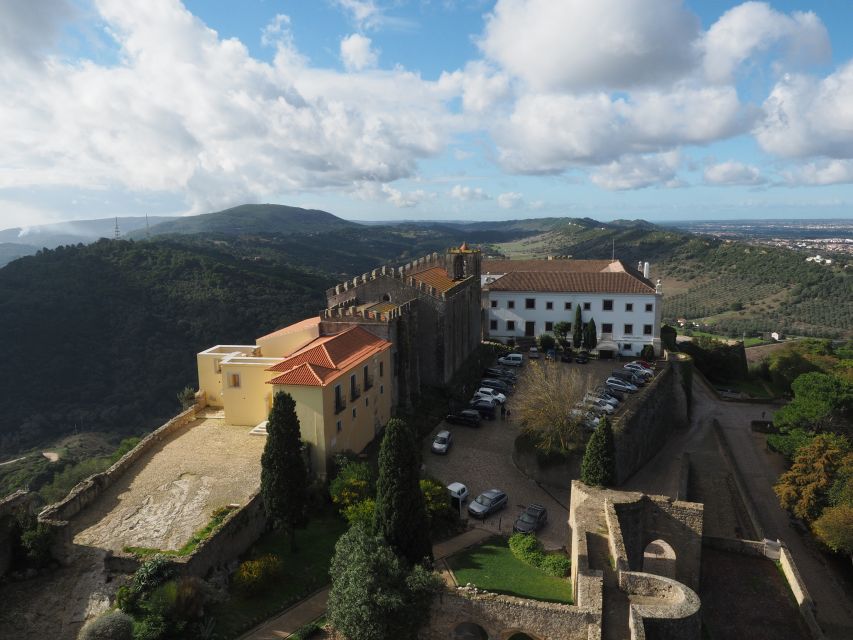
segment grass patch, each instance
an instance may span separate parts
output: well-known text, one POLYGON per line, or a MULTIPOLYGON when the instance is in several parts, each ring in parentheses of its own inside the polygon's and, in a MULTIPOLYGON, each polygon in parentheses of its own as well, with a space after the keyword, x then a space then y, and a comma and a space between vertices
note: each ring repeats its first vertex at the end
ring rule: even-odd
POLYGON ((514 557, 505 539, 495 536, 480 545, 448 559, 449 565, 453 571, 459 584, 463 585, 469 583, 487 591, 543 601, 571 604, 573 602, 571 584, 568 579, 552 577, 514 557))
POLYGON ((755 379, 747 379, 745 380, 738 380, 726 383, 727 386, 740 392, 744 393, 753 398, 764 398, 769 399, 775 397, 768 390, 761 380, 755 379))
POLYGON ((227 506, 216 509, 207 525, 195 532, 187 543, 177 550, 163 550, 154 548, 127 546, 123 548, 124 552, 133 554, 142 558, 158 554, 173 556, 186 556, 190 554, 222 524, 231 512, 238 508, 227 506))
POLYGON ((338 517, 331 515, 315 517, 305 529, 296 531, 296 551, 291 553, 289 537, 277 532, 268 532, 250 550, 248 557, 253 559, 270 553, 282 557, 284 568, 282 576, 259 593, 244 595, 231 591, 227 600, 217 606, 214 617, 216 623, 215 630, 217 638, 232 638, 281 611, 312 592, 329 583, 329 567, 336 542, 346 529, 346 524, 338 517))

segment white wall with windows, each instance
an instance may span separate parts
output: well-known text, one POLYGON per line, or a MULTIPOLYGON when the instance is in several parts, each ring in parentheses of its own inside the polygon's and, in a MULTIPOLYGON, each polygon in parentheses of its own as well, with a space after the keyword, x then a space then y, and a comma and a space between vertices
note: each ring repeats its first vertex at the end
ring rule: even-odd
POLYGON ((636 355, 648 344, 654 345, 656 353, 660 352, 661 294, 641 294, 484 291, 484 303, 487 309, 487 321, 486 332, 490 338, 505 341, 510 338, 533 337, 552 332, 554 324, 565 321, 574 324, 577 306, 581 307, 582 323, 594 319, 596 325, 600 350, 614 351, 613 355, 636 355))

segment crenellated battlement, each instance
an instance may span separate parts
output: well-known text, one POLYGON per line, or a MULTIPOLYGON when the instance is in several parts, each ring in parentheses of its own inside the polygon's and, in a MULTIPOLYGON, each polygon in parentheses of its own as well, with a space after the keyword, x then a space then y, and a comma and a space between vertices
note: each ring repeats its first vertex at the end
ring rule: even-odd
POLYGON ((350 320, 361 319, 387 322, 398 318, 409 312, 413 301, 408 301, 388 311, 380 312, 365 310, 360 310, 353 304, 343 304, 330 308, 324 309, 321 313, 321 319, 326 320, 350 320))
MULTIPOLYGON (((411 274, 415 273, 437 266, 445 267, 444 257, 437 252, 433 253, 402 265, 397 266, 385 265, 345 281, 326 291, 327 298, 342 294, 380 276, 404 279, 411 274)), ((406 281, 413 287, 411 276, 406 281)), ((429 295, 438 295, 434 292, 429 295)))

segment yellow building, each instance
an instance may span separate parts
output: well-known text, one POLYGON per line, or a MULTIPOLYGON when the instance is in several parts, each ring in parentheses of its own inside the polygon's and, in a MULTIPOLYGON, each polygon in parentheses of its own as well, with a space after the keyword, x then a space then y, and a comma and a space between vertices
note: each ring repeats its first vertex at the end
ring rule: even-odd
POLYGON ((343 327, 339 333, 324 334, 319 318, 312 318, 259 338, 254 346, 220 345, 197 354, 199 385, 208 405, 223 408, 225 420, 230 424, 255 427, 265 424, 275 394, 283 390, 294 398, 303 441, 309 443, 312 469, 318 476, 325 476, 328 462, 335 453, 346 451, 361 452, 391 416, 392 394, 391 343, 375 336, 359 326, 343 327))

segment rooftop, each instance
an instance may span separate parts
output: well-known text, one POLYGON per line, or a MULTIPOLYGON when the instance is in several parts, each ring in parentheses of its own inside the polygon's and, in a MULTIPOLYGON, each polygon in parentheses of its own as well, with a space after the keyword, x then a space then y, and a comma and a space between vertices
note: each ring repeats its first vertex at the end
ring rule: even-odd
POLYGON ((375 336, 359 326, 354 326, 340 333, 321 336, 288 356, 267 370, 281 373, 268 383, 275 384, 310 386, 325 386, 355 364, 389 347, 391 343, 375 336))
POLYGON ((488 285, 489 291, 556 292, 591 293, 654 294, 656 289, 649 281, 639 276, 623 272, 530 272, 520 271, 508 273, 488 285))

